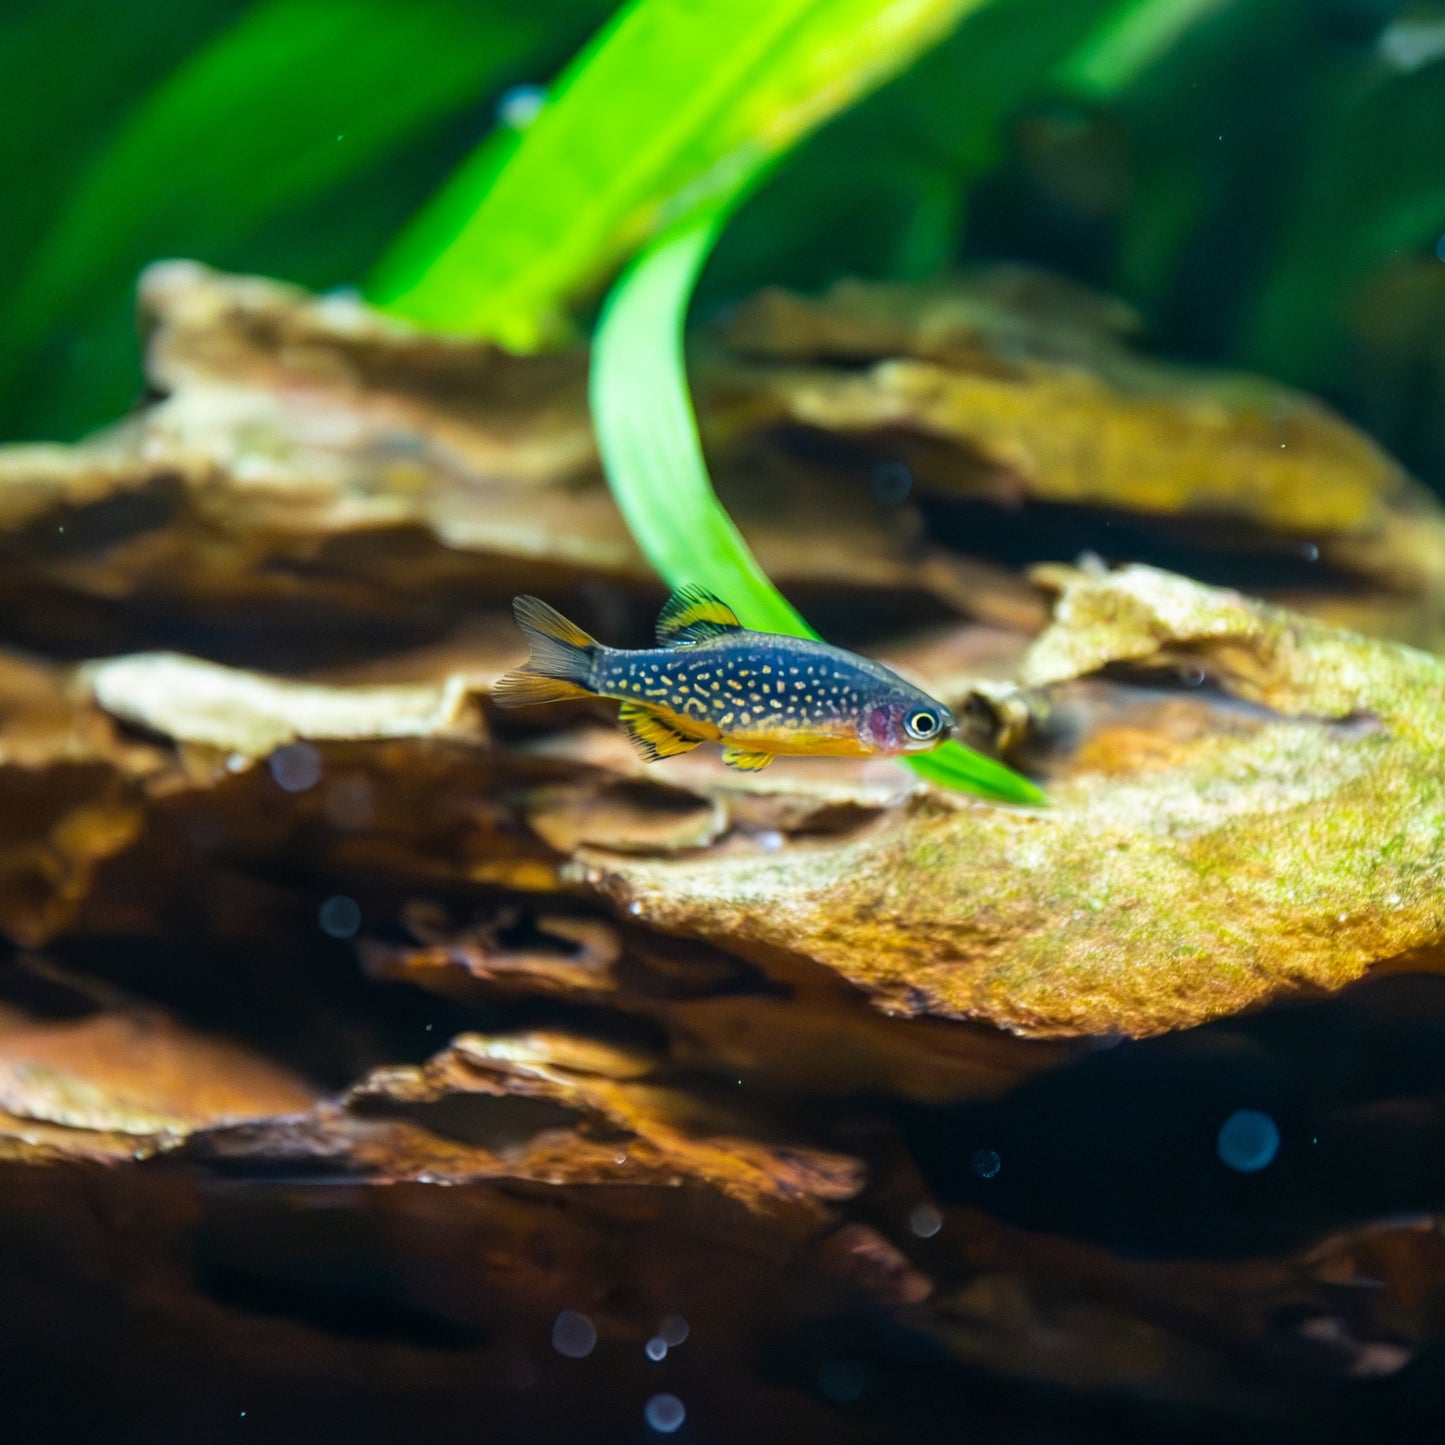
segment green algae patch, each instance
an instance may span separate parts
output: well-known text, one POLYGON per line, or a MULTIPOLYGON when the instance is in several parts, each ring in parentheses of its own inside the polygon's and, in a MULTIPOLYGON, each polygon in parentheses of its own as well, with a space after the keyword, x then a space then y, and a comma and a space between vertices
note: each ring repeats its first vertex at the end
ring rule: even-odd
POLYGON ((1037 688, 1050 728, 1040 743, 1054 808, 1032 814, 925 794, 848 838, 796 845, 779 856, 705 853, 663 860, 596 859, 599 885, 622 906, 639 908, 652 927, 717 941, 761 958, 784 953, 836 972, 886 1012, 972 1018, 1030 1035, 1155 1034, 1231 1014, 1285 994, 1340 988, 1386 960, 1432 950, 1445 936, 1445 896, 1439 886, 1445 842, 1445 665, 1429 655, 1371 640, 1150 568, 1132 567, 1111 575, 1065 575, 1054 619, 1024 660, 1023 678, 1037 688), (1163 704, 1149 674, 1118 677, 1118 665, 1153 669, 1196 658, 1220 690, 1163 704))

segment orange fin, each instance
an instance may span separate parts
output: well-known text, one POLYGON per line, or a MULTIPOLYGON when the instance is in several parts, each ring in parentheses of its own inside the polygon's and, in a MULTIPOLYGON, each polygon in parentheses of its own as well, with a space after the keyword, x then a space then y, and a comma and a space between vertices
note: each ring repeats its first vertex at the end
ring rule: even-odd
POLYGON ((513 598, 514 615, 527 640, 530 653, 529 661, 521 668, 507 674, 494 685, 490 696, 499 707, 518 707, 584 696, 592 693, 592 670, 599 646, 593 638, 546 603, 535 597, 524 595, 513 598))
POLYGON ((592 696, 588 689, 577 684, 531 672, 521 668, 503 675, 493 684, 489 695, 494 704, 501 707, 518 707, 592 696))
POLYGON ((549 604, 534 596, 520 595, 513 599, 514 617, 532 645, 542 638, 553 639, 574 648, 588 648, 596 646, 596 640, 549 604))
POLYGON ((713 594, 698 586, 686 586, 675 591, 663 607, 656 624, 656 639, 662 646, 684 646, 736 630, 741 630, 741 624, 732 609, 713 594))
POLYGON ((690 751, 699 745, 700 740, 683 735, 657 714, 643 705, 630 701, 622 704, 619 715, 620 723, 641 756, 649 762, 690 751))
POLYGON ((733 768, 744 771, 758 771, 770 765, 774 759, 774 755, 766 752, 751 751, 732 746, 723 748, 722 759, 725 764, 733 768))

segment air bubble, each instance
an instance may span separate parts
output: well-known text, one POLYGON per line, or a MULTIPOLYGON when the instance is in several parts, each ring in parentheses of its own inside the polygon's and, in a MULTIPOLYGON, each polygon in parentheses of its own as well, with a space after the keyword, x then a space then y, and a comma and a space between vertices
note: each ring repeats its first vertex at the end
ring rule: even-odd
POLYGON ((559 1354, 572 1359, 582 1359, 591 1354, 597 1342, 597 1331, 590 1319, 580 1313, 564 1310, 555 1318, 551 1335, 552 1345, 559 1354))
POLYGON ((646 1342, 644 1349, 647 1358, 654 1362, 660 1362, 665 1359, 668 1352, 667 1342, 659 1336, 655 1336, 646 1342))
POLYGON ((1219 1130, 1216 1147, 1219 1158, 1228 1167, 1242 1173, 1255 1173, 1267 1167, 1276 1158, 1281 1142, 1279 1128, 1271 1116, 1259 1110, 1241 1108, 1229 1116, 1219 1130))
POLYGON ((318 920, 321 930, 330 937, 337 939, 349 939, 355 936, 361 926, 362 918, 361 909, 354 899, 346 895, 336 895, 327 899, 321 906, 318 913, 318 920))
POLYGON ((1001 1169, 1001 1157, 997 1152, 991 1149, 980 1149, 973 1154, 970 1166, 973 1173, 979 1178, 990 1179, 998 1175, 1001 1169))
POLYGON ((894 460, 880 463, 874 470, 872 477, 872 491, 877 500, 886 504, 898 504, 906 500, 912 490, 914 478, 910 468, 901 461, 894 460))
POLYGON ((322 804, 327 821, 335 828, 350 831, 357 831, 367 828, 373 821, 375 809, 373 789, 369 779, 360 775, 350 775, 330 782, 322 804))
POLYGON ((299 793, 308 790, 320 780, 323 762, 317 749, 305 742, 295 742, 281 747, 273 752, 268 761, 268 766, 275 783, 288 793, 299 793))
POLYGON ((819 1391, 828 1399, 838 1404, 853 1404, 860 1398, 868 1386, 869 1376, 867 1369, 857 1361, 840 1359, 826 1362, 818 1371, 817 1382, 819 1391))
POLYGON ((911 1209, 908 1217, 909 1229, 919 1238, 931 1238, 939 1232, 943 1222, 942 1215, 935 1206, 927 1202, 921 1202, 911 1209))
POLYGON ((664 1393, 652 1396, 647 1402, 644 1413, 647 1424, 655 1431, 662 1434, 671 1434, 680 1429, 686 1418, 686 1410, 681 1400, 675 1395, 664 1393))
POLYGON ((525 130, 534 122, 546 102, 547 96, 545 88, 534 84, 520 84, 510 88, 501 95, 497 107, 497 118, 500 124, 516 131, 525 130))

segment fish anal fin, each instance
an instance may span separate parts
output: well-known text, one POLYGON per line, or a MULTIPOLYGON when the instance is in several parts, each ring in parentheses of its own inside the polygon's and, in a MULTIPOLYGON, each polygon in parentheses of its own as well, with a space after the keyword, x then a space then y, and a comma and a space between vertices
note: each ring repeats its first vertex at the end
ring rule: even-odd
POLYGON ((634 702, 624 702, 620 709, 619 722, 641 756, 649 762, 691 751, 699 745, 700 740, 684 735, 651 709, 634 702))
POLYGON ((501 707, 518 707, 563 701, 592 695, 588 689, 577 684, 532 672, 525 667, 511 671, 497 679, 489 691, 489 697, 494 704, 501 707))
POLYGON ((661 610, 656 625, 656 639, 662 646, 684 646, 741 629, 741 623, 731 608, 712 593, 698 586, 686 586, 675 591, 661 610))
POLYGON ((736 747, 724 747, 721 760, 728 766, 742 771, 758 771, 770 765, 774 759, 774 755, 766 752, 751 751, 736 747))

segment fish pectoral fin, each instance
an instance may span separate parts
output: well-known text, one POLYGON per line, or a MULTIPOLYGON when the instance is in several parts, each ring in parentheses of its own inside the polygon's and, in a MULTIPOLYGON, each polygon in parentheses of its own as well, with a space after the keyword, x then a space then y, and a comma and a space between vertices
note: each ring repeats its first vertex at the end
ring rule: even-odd
POLYGON ((639 753, 646 761, 653 762, 665 757, 685 753, 697 747, 700 740, 683 734, 649 708, 634 702, 624 702, 618 715, 620 724, 639 753))
POLYGON ((656 639, 662 646, 684 646, 718 636, 730 631, 741 630, 741 623, 732 609, 712 593, 698 586, 685 586, 673 592, 659 615, 656 626, 656 639))
POLYGON ((746 771, 758 771, 770 765, 774 759, 774 755, 766 752, 752 751, 736 747, 724 747, 721 758, 725 764, 736 769, 746 771))

